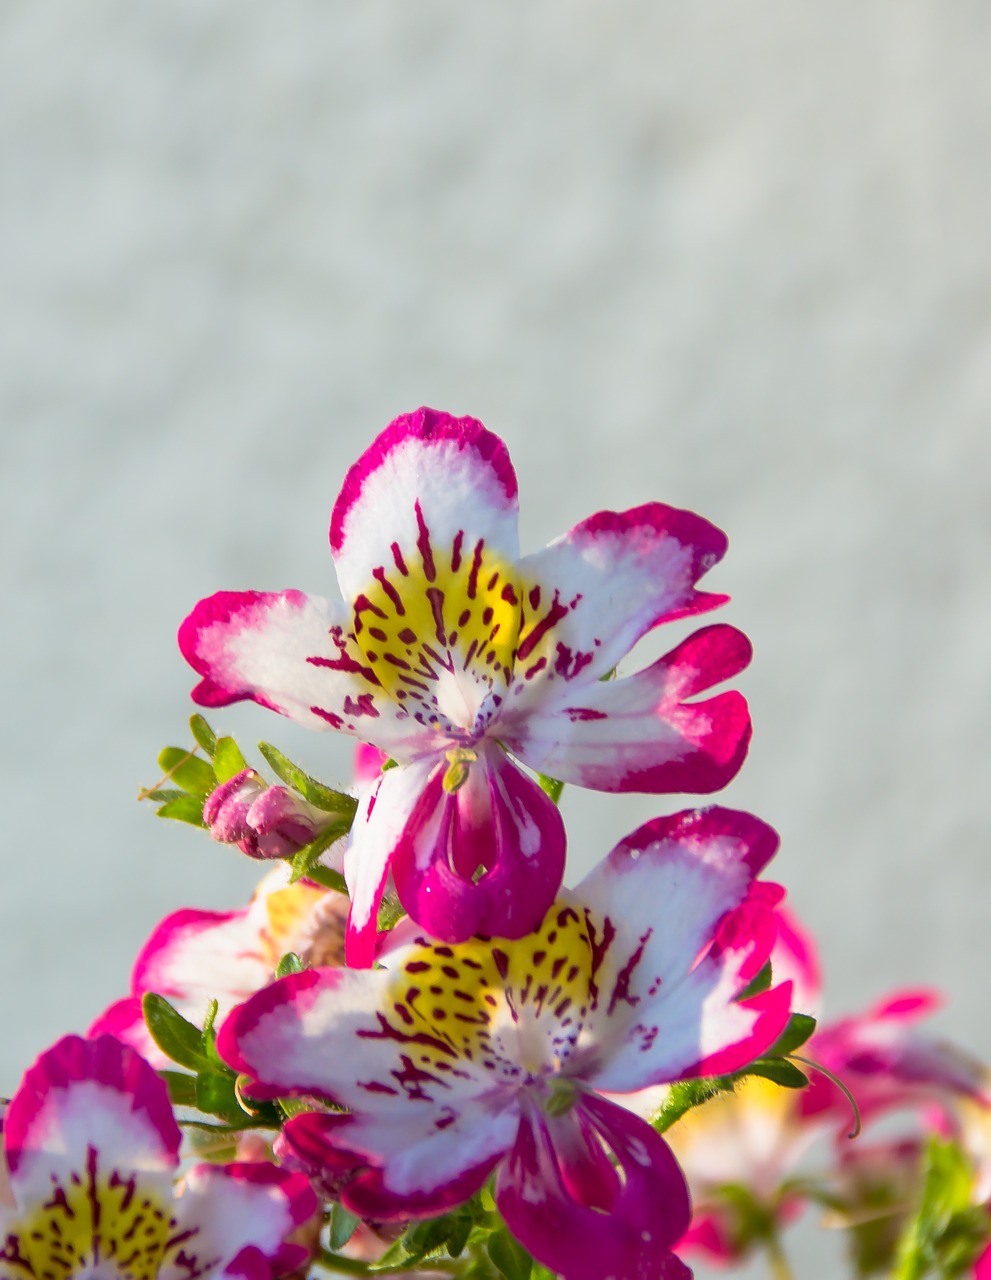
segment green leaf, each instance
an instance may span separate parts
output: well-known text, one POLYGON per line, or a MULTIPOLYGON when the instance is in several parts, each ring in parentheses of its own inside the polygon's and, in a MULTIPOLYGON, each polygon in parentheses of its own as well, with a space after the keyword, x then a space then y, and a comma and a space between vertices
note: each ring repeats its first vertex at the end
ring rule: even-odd
POLYGON ((793 1013, 783 1033, 767 1053, 766 1057, 784 1057, 796 1050, 806 1043, 816 1029, 816 1019, 806 1014, 793 1013))
POLYGON ((219 1003, 216 999, 212 999, 208 1006, 203 1028, 202 1037, 205 1052, 212 1061, 219 1064, 227 1071, 226 1065, 221 1062, 217 1055, 215 1046, 216 1042, 215 1023, 219 1009, 219 1003))
POLYGON ((258 744, 259 751, 282 782, 299 792, 308 802, 325 811, 352 818, 357 808, 357 800, 348 794, 336 791, 318 781, 289 759, 273 745, 263 741, 258 744))
POLYGON ((195 1071, 211 1066, 204 1050, 202 1031, 186 1019, 163 997, 153 992, 147 992, 142 999, 142 1007, 144 1018, 150 1033, 157 1046, 172 1060, 195 1071))
POLYGON ((240 1105, 235 1090, 235 1078, 232 1073, 214 1068, 209 1068, 200 1072, 196 1079, 196 1106, 200 1111, 238 1122, 242 1121, 246 1113, 240 1105))
POLYGON ((506 1280, 530 1280, 533 1264, 533 1260, 528 1253, 513 1237, 505 1227, 490 1234, 486 1247, 491 1260, 506 1280))
MULTIPOLYGON (((292 857, 292 871, 289 884, 293 884, 303 877, 314 878, 313 873, 318 869, 317 865, 321 856, 330 846, 347 833, 350 828, 350 821, 332 824, 311 842, 303 847, 292 857)), ((341 881, 343 886, 343 877, 339 877, 341 881)), ((329 887, 338 887, 335 884, 329 887)))
POLYGON ((215 754, 217 739, 210 725, 202 715, 196 713, 191 716, 189 723, 192 736, 208 757, 212 758, 215 754))
POLYGON ((174 1106, 196 1106, 196 1077, 183 1072, 164 1070, 157 1073, 167 1085, 170 1103, 174 1106))
POLYGON ((728 1076, 704 1078, 677 1082, 671 1086, 666 1099, 652 1121, 653 1126, 657 1132, 662 1134, 691 1109, 704 1103, 724 1092, 731 1092, 733 1087, 733 1078, 728 1076))
POLYGON ((203 801, 198 797, 184 793, 174 798, 169 800, 156 810, 156 817, 178 820, 202 828, 206 825, 203 818, 203 801))
POLYGON ((739 1002, 770 989, 773 977, 771 964, 769 960, 758 973, 736 998, 739 1002))
POLYGON ((214 755, 214 770, 217 784, 225 782, 247 768, 247 762, 233 738, 229 737, 222 737, 216 740, 214 755))
POLYGON ((563 781, 538 773, 537 777, 537 781, 540 787, 556 806, 558 805, 565 785, 563 781))
POLYGON ((379 906, 377 921, 377 926, 380 931, 386 932, 391 931, 406 914, 398 900, 393 894, 388 893, 383 896, 379 906))
MULTIPOLYGON (((138 798, 162 804, 175 800, 184 800, 188 798, 188 793, 179 789, 158 788, 150 790, 142 791, 138 798)), ((203 805, 199 805, 200 813, 203 805)))
POLYGON ((926 1150, 923 1193, 917 1213, 909 1223, 898 1246, 895 1280, 920 1280, 931 1273, 948 1280, 964 1275, 987 1239, 988 1227, 985 1210, 975 1219, 973 1203, 974 1173, 967 1155, 954 1143, 933 1136, 926 1150))
POLYGON ((347 887, 343 876, 338 872, 330 868, 317 864, 309 869, 306 873, 306 878, 323 887, 343 894, 347 896, 347 887))
POLYGON ((335 1203, 331 1209, 329 1245, 332 1250, 337 1251, 347 1244, 361 1222, 361 1218, 345 1209, 342 1205, 335 1203))
POLYGON ((175 747, 166 747, 160 753, 158 759, 159 765, 170 780, 176 783, 186 792, 203 800, 214 790, 216 783, 213 766, 190 751, 175 747))
POLYGON ((304 968, 303 964, 297 954, 293 952, 287 952, 280 960, 276 968, 275 973, 276 978, 281 978, 289 974, 302 972, 304 968))
POLYGON ((740 1078, 755 1076, 767 1079, 785 1088, 804 1088, 808 1083, 808 1078, 801 1069, 787 1059, 767 1057, 759 1059, 750 1064, 739 1073, 740 1078))

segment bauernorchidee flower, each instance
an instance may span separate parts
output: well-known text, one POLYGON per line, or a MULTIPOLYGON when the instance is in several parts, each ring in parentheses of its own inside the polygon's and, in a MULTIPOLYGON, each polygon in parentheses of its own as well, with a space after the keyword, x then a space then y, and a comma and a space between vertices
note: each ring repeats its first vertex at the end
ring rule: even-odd
POLYGON ((221 1280, 269 1280, 308 1260, 308 1250, 286 1238, 316 1213, 319 1205, 305 1178, 265 1162, 194 1166, 174 1189, 181 1139, 164 1083, 135 1051, 107 1035, 88 1041, 69 1035, 39 1057, 24 1078, 4 1117, 4 1149, 15 1208, 0 1208, 0 1278, 7 1280, 94 1276, 94 1280, 221 1280))
POLYGON ((180 647, 202 678, 192 696, 204 707, 250 698, 311 728, 340 730, 372 744, 398 763, 364 796, 344 868, 352 898, 348 945, 349 964, 368 965, 373 958, 378 904, 391 869, 401 904, 421 927, 444 941, 463 941, 478 933, 519 938, 540 924, 562 881, 565 851, 564 825, 554 804, 511 757, 554 779, 607 791, 710 792, 730 781, 743 761, 751 729, 746 703, 735 691, 693 703, 685 700, 736 674, 750 659, 749 641, 723 624, 698 631, 643 671, 604 681, 642 635, 660 623, 713 609, 727 598, 697 591, 695 584, 725 551, 725 536, 701 517, 657 503, 592 516, 539 553, 519 557, 516 478, 504 444, 476 421, 423 409, 393 422, 349 471, 331 516, 330 541, 344 604, 297 592, 219 592, 198 605, 179 630, 180 647))
POLYGON ((471 1197, 494 1171, 496 1203, 512 1233, 538 1260, 572 1280, 689 1275, 670 1250, 688 1225, 689 1205, 684 1179, 663 1138, 614 1098, 662 1082, 739 1070, 771 1046, 789 1021, 790 983, 740 999, 767 959, 773 940, 778 887, 753 880, 777 847, 774 831, 749 815, 716 807, 655 820, 628 837, 572 892, 563 891, 536 932, 521 940, 483 939, 452 945, 429 939, 409 921, 399 925, 377 969, 315 968, 283 978, 237 1007, 220 1029, 216 1048, 228 1064, 258 1081, 243 1091, 257 1099, 316 1094, 348 1108, 349 1114, 309 1111, 286 1122, 284 1140, 304 1163, 333 1183, 351 1173, 339 1196, 347 1209, 376 1221, 435 1215, 471 1197))

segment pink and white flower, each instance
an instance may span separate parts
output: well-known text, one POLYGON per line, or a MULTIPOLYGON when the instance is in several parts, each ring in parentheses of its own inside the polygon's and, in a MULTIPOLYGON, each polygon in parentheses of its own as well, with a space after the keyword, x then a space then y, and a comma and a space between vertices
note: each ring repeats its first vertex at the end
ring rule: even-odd
POLYGON ((286 1238, 318 1211, 317 1201, 305 1178, 268 1163, 194 1166, 174 1189, 181 1137, 163 1083, 135 1051, 108 1036, 89 1041, 69 1035, 45 1052, 27 1072, 5 1116, 3 1143, 15 1207, 0 1208, 0 1279, 29 1280, 33 1277, 97 1277, 101 1280, 188 1280, 192 1277, 268 1280, 306 1262, 307 1251, 286 1238))
POLYGON ((182 908, 161 921, 138 954, 132 973, 130 994, 107 1008, 89 1029, 89 1036, 111 1033, 137 1050, 158 1069, 174 1067, 151 1038, 142 1013, 142 996, 151 991, 163 996, 188 1020, 201 1027, 212 999, 218 1001, 218 1018, 223 1018, 235 1005, 270 982, 281 958, 290 951, 300 954, 306 964, 342 963, 347 900, 342 893, 324 890, 302 880, 290 886, 288 866, 273 868, 262 880, 248 905, 230 912, 182 908))
POLYGON ((607 791, 710 792, 725 785, 741 767, 751 722, 742 696, 729 691, 699 702, 685 701, 742 670, 751 655, 746 637, 728 626, 705 627, 638 674, 603 682, 641 636, 659 623, 713 609, 726 598, 696 591, 695 583, 724 554, 726 537, 699 516, 655 503, 591 516, 541 552, 520 558, 517 537, 517 481, 504 444, 475 421, 423 409, 393 422, 349 471, 333 511, 329 537, 344 604, 296 592, 220 592, 199 604, 179 629, 179 646, 202 678, 192 697, 206 707, 249 698, 312 728, 344 731, 384 751, 401 766, 383 773, 359 809, 345 869, 352 895, 348 962, 371 963, 378 905, 390 868, 403 906, 424 929, 447 941, 463 941, 480 932, 518 938, 538 926, 562 881, 566 840, 560 815, 532 778, 508 758, 563 781, 607 791))
POLYGON ((434 941, 406 921, 376 970, 317 968, 284 978, 235 1009, 219 1031, 218 1050, 232 1066, 257 1080, 246 1091, 254 1096, 317 1095, 349 1108, 349 1114, 309 1111, 286 1122, 284 1139, 313 1170, 325 1169, 346 1208, 376 1220, 433 1215, 469 1198, 495 1170, 495 1199, 510 1229, 532 1254, 570 1280, 688 1276, 670 1250, 689 1222, 689 1202, 682 1174, 663 1139, 641 1118, 609 1098, 665 1081, 737 1070, 773 1044, 790 1016, 788 983, 742 1001, 739 994, 768 959, 779 887, 754 881, 778 844, 773 831, 751 815, 715 808, 655 819, 628 837, 572 892, 563 891, 536 931, 521 940, 479 938, 457 946, 434 941))

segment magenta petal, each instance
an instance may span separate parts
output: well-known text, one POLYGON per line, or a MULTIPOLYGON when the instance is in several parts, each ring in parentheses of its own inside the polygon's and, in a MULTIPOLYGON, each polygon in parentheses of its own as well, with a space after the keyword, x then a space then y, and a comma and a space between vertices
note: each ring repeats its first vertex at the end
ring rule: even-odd
POLYGON ((496 1203, 512 1233, 537 1260, 569 1280, 601 1280, 606 1275, 628 1280, 690 1280, 690 1270, 670 1251, 689 1225, 691 1207, 685 1178, 668 1146, 646 1121, 596 1095, 584 1095, 577 1106, 584 1114, 579 1122, 573 1113, 553 1119, 535 1113, 522 1121, 515 1146, 497 1174, 496 1203), (577 1197, 580 1185, 601 1186, 598 1170, 584 1180, 572 1166, 566 1182, 562 1172, 562 1152, 571 1157, 579 1147, 569 1129, 580 1123, 592 1129, 617 1161, 618 1181, 605 1203, 577 1197))
POLYGON ((518 939, 537 927, 560 889, 565 864, 566 840, 561 814, 542 790, 497 749, 489 749, 470 767, 469 780, 452 795, 443 788, 444 766, 434 770, 403 834, 392 859, 392 871, 401 903, 415 921, 430 934, 446 942, 462 942, 478 933, 518 939))

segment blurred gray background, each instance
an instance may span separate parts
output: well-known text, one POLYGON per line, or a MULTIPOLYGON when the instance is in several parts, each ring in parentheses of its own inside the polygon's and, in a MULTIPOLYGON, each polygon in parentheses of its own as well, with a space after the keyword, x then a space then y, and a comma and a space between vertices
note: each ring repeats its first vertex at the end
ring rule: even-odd
MULTIPOLYGON (((735 597, 720 616, 750 633, 757 656, 744 680, 757 728, 750 761, 725 798, 775 823, 784 841, 775 871, 822 942, 830 1012, 850 1011, 899 983, 935 983, 950 994, 939 1028, 991 1058, 987 1005, 991 570, 991 176, 991 7, 976 0, 546 3, 464 6, 435 2, 9 3, 0 10, 0 454, 2 469, 4 891, 2 895, 0 1093, 9 1093, 32 1055, 125 991, 132 957, 156 921, 178 905, 233 906, 245 899, 257 868, 191 829, 160 821, 134 800, 165 742, 185 742, 192 676, 175 649, 175 627, 196 600, 218 588, 336 590, 325 532, 343 470, 394 415, 423 403, 477 416, 507 439, 521 477, 523 547, 532 550, 592 511, 657 499, 698 510, 730 533, 730 555, 706 583, 735 597)), ((646 817, 683 801, 565 794, 577 869, 646 817)), ((333 783, 348 776, 345 741, 307 734, 252 706, 213 717, 248 743, 271 737, 333 783)), ((818 1245, 808 1246, 801 1275, 831 1274, 818 1245)))

